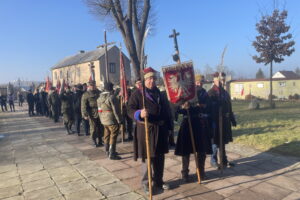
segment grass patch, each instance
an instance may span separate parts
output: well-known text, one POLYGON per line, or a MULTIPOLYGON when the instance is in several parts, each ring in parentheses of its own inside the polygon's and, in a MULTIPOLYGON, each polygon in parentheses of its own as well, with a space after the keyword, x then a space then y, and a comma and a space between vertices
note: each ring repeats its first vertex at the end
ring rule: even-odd
POLYGON ((261 105, 262 108, 258 110, 249 110, 248 108, 249 102, 245 101, 232 101, 233 110, 236 115, 238 126, 233 129, 234 143, 242 144, 253 147, 260 150, 273 152, 281 154, 300 157, 300 102, 276 102, 276 109, 267 109, 268 102, 262 102, 261 105))

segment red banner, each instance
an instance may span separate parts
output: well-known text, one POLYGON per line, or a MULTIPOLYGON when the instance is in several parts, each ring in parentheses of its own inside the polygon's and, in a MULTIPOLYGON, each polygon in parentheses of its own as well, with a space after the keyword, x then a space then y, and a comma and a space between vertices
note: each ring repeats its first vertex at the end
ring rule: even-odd
POLYGON ((177 64, 169 66, 164 67, 162 68, 165 87, 167 92, 168 98, 170 102, 175 103, 182 102, 190 100, 194 98, 196 93, 195 80, 194 71, 192 62, 187 62, 185 63, 177 64))

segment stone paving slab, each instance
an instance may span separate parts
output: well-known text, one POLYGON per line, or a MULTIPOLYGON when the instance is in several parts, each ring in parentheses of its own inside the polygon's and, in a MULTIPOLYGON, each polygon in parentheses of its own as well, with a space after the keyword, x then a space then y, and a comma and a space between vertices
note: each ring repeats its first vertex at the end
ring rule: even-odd
POLYGON ((93 189, 88 189, 84 190, 76 192, 70 194, 65 196, 66 198, 66 200, 96 200, 105 199, 105 196, 104 196, 100 193, 97 191, 93 189))

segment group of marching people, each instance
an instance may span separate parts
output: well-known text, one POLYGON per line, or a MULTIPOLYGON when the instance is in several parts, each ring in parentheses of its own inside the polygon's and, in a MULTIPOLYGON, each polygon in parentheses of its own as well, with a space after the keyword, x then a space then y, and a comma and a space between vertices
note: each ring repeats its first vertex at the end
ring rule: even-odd
MULTIPOLYGON (((236 126, 236 122, 232 110, 230 97, 223 84, 225 77, 225 73, 214 73, 214 83, 211 89, 207 93, 203 86, 203 80, 196 80, 197 96, 194 101, 183 102, 175 107, 175 116, 179 114, 183 115, 177 139, 175 149, 175 155, 182 156, 182 178, 184 182, 189 182, 189 169, 190 155, 194 154, 198 163, 197 164, 200 169, 200 179, 205 180, 205 165, 206 155, 211 155, 211 166, 217 169, 221 166, 225 168, 229 166, 234 166, 234 164, 228 161, 225 150, 225 144, 227 144, 232 141, 231 125, 236 126), (222 151, 222 157, 218 165, 218 150, 222 151), (222 142, 224 145, 220 145, 220 132, 223 131, 222 142), (219 127, 221 119, 223 128, 219 127), (194 153, 193 142, 195 149, 194 153)), ((157 192, 165 189, 169 189, 169 185, 163 181, 163 176, 165 156, 169 149, 170 135, 174 130, 173 121, 169 114, 170 104, 156 85, 156 71, 151 68, 144 68, 144 82, 145 88, 144 92, 137 90, 131 94, 127 107, 127 111, 129 116, 136 121, 136 129, 134 133, 134 160, 139 158, 143 161, 142 168, 142 186, 146 194, 149 190, 147 159, 147 152, 145 138, 146 134, 145 123, 145 119, 148 119, 148 128, 149 135, 151 166, 153 173, 152 178, 153 182, 152 187, 152 191, 157 192)))
MULTIPOLYGON (((47 93, 42 87, 41 92, 36 88, 34 95, 30 89, 27 98, 29 116, 38 115, 52 118, 55 123, 59 121, 60 116, 62 116, 64 126, 68 135, 76 133, 79 137, 82 124, 86 135, 91 135, 92 140, 95 147, 105 146, 105 150, 109 158, 113 160, 120 159, 116 151, 117 136, 120 131, 121 123, 126 122, 125 130, 124 131, 128 133, 128 140, 132 140, 133 136, 132 135, 133 125, 132 121, 129 117, 122 115, 120 106, 119 91, 118 89, 114 90, 112 83, 108 82, 104 83, 104 87, 103 91, 98 90, 95 81, 90 80, 87 84, 78 84, 72 87, 65 84, 57 88, 51 87, 47 93)), ((124 106, 123 111, 127 108, 124 106)))

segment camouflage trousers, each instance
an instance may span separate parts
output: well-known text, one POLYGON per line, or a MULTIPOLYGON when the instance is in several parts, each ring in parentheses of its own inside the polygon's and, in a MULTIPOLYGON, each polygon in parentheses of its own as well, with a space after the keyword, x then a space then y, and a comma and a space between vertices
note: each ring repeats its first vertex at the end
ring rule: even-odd
POLYGON ((111 144, 116 144, 117 137, 119 132, 119 125, 107 125, 109 126, 104 126, 104 144, 108 144, 113 145, 111 144))
POLYGON ((90 130, 91 137, 93 140, 97 140, 95 139, 99 138, 99 141, 102 141, 103 133, 103 126, 100 122, 99 118, 91 118, 90 116, 89 120, 90 130))
POLYGON ((72 114, 67 112, 64 112, 63 115, 63 119, 64 125, 68 127, 70 129, 74 121, 74 118, 72 114))

